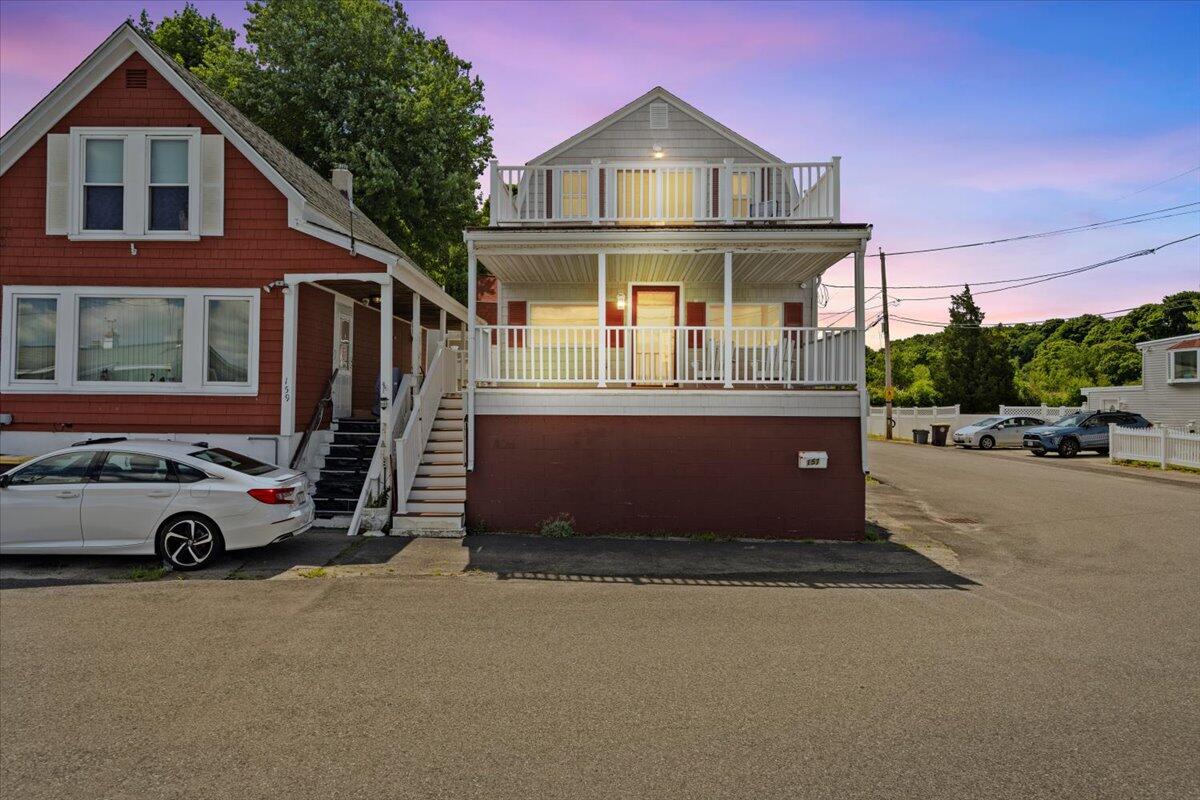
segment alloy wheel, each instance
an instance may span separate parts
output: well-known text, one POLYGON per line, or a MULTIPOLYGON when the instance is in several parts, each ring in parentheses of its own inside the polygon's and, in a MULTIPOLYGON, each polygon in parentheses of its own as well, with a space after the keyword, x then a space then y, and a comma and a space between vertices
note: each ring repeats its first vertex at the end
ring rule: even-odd
POLYGON ((994 439, 990 436, 985 436, 980 439, 979 445, 980 449, 985 450, 989 450, 993 448, 995 444, 994 439))
POLYGON ((163 537, 163 554, 173 566, 187 569, 200 567, 212 557, 217 546, 216 538, 210 527, 201 520, 188 518, 177 521, 168 528, 163 537))

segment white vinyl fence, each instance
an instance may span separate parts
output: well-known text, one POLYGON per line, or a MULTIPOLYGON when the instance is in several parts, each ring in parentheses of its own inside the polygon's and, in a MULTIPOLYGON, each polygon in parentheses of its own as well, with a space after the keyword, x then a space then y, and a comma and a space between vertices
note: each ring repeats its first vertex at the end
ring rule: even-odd
MULTIPOLYGON (((952 434, 955 429, 966 425, 973 421, 984 418, 988 415, 961 415, 959 405, 939 407, 893 407, 893 419, 895 423, 893 430, 893 438, 911 439, 913 429, 928 429, 932 424, 950 424, 952 434)), ((868 431, 870 435, 886 436, 886 407, 872 406, 870 412, 868 431)))
POLYGON ((1109 461, 1128 460, 1156 462, 1165 470, 1168 466, 1182 466, 1200 469, 1200 433, 1191 433, 1163 428, 1125 428, 1110 424, 1109 437, 1109 461))
POLYGON ((998 414, 1006 416, 1011 415, 1034 416, 1050 422, 1060 418, 1084 410, 1079 406, 1065 406, 1053 407, 1044 405, 1035 406, 1000 405, 998 414))

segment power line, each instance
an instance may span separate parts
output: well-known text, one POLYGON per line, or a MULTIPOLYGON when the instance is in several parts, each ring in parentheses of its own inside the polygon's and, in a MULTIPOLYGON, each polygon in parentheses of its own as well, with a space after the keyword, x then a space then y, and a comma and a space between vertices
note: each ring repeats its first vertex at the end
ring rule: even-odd
MULTIPOLYGON (((982 325, 956 324, 913 318, 894 314, 892 318, 912 324, 943 328, 989 328, 1016 325, 1034 325, 1057 320, 1068 319, 1064 317, 1053 317, 1037 320, 1023 320, 993 323, 982 325)), ((1074 316, 1098 316, 1103 317, 1127 313, 1147 305, 1160 305, 1167 309, 1184 308, 1193 305, 1193 300, 1179 300, 1171 303, 1154 302, 1144 303, 1137 306, 1104 312, 1085 312, 1074 316)))
POLYGON ((1176 179, 1200 170, 1200 165, 1199 165, 1183 172, 1142 188, 1118 198, 1117 201, 1123 200, 1136 195, 1157 187, 1176 179))

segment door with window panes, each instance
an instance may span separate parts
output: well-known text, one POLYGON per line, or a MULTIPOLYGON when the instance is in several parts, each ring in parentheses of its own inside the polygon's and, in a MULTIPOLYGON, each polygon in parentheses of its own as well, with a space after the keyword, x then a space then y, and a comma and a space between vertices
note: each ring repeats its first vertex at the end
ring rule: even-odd
POLYGON ((333 368, 338 371, 332 387, 332 411, 334 419, 352 416, 353 355, 353 305, 339 300, 335 309, 334 339, 333 346, 333 368))

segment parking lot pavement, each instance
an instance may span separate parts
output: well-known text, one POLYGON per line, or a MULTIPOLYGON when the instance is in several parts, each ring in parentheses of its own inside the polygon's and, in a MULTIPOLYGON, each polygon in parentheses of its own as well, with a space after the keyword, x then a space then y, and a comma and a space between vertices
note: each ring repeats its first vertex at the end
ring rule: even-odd
POLYGON ((1195 796, 1200 767, 1193 757, 1200 728, 1200 635, 1191 612, 1200 604, 1199 494, 1188 487, 1025 463, 1012 457, 872 443, 871 515, 894 534, 887 545, 773 543, 763 550, 732 542, 545 541, 527 537, 472 537, 462 543, 416 539, 390 553, 368 554, 365 576, 340 577, 341 563, 310 579, 186 581, 13 588, 0 592, 0 796, 27 798, 564 798, 617 797, 692 798, 1178 798, 1195 796), (877 566, 955 575, 948 581, 867 579, 877 566), (817 564, 827 581, 808 578, 817 564))
POLYGON ((1137 465, 1110 463, 1109 456, 1091 452, 1081 453, 1071 458, 1063 458, 1051 453, 1041 457, 1033 456, 1029 451, 1014 449, 985 451, 965 451, 972 454, 986 457, 1006 459, 1034 465, 1107 475, 1167 483, 1200 488, 1200 474, 1178 470, 1163 470, 1144 465, 1137 465))

